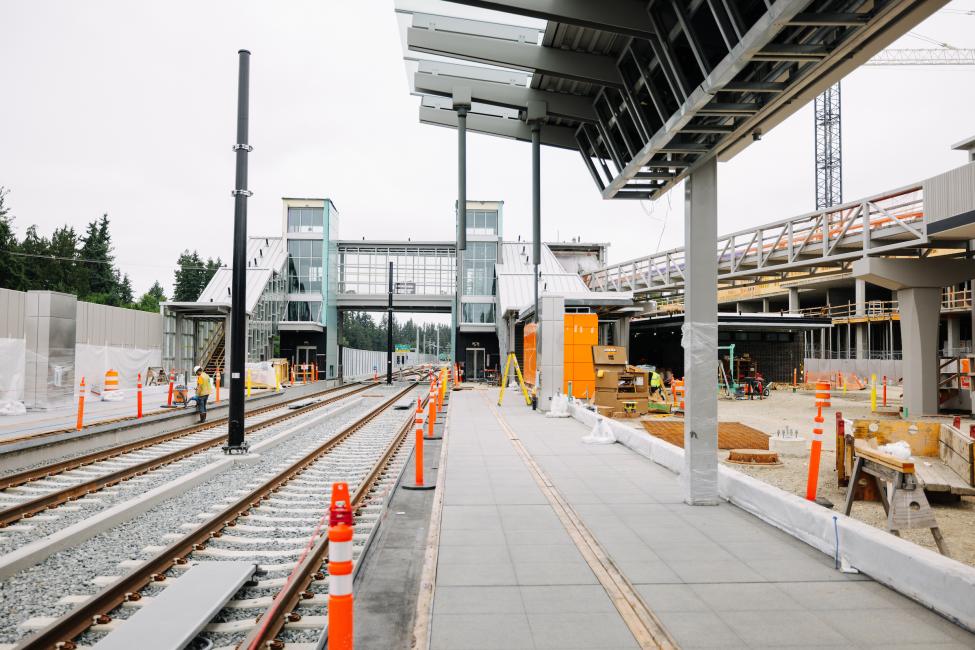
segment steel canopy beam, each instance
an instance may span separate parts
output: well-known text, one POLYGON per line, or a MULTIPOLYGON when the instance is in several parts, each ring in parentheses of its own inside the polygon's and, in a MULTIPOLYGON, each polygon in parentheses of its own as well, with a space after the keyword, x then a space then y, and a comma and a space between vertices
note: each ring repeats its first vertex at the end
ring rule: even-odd
POLYGON ((628 0, 447 0, 459 4, 558 22, 641 38, 648 38, 654 34, 645 7, 647 3, 628 0))
MULTIPOLYGON (((531 142, 531 128, 526 124, 519 120, 501 118, 473 113, 469 113, 467 117, 467 130, 475 132, 509 138, 527 142, 531 142)), ((574 129, 558 126, 546 125, 541 134, 541 144, 565 149, 578 150, 574 129)), ((457 127, 457 115, 452 111, 421 106, 419 114, 421 123, 431 124, 453 128, 457 127)))
POLYGON ((622 88, 622 82, 613 57, 541 47, 537 45, 513 42, 487 37, 446 32, 410 27, 407 31, 407 45, 409 50, 428 53, 458 59, 541 73, 557 77, 622 88))
POLYGON ((547 113, 553 116, 567 118, 583 122, 596 122, 596 116, 592 106, 591 98, 563 93, 556 93, 510 85, 449 76, 441 74, 435 75, 420 73, 414 73, 414 88, 419 93, 448 97, 452 97, 454 86, 461 85, 470 89, 473 102, 488 104, 522 110, 526 110, 530 101, 541 101, 547 104, 547 113))

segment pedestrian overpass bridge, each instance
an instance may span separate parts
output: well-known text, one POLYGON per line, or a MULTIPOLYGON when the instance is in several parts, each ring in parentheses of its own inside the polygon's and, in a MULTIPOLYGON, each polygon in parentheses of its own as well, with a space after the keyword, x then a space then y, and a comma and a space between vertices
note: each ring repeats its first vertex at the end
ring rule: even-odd
MULTIPOLYGON (((865 257, 960 257, 968 254, 968 241, 975 237, 975 212, 961 209, 975 200, 975 162, 930 179, 883 193, 820 210, 738 231, 719 237, 717 243, 718 285, 721 289, 850 273, 853 262, 865 257)), ((686 266, 684 246, 602 267, 583 276, 588 287, 600 291, 632 291, 637 300, 683 292, 686 266)))
POLYGON ((340 311, 384 311, 388 309, 389 279, 389 263, 393 264, 392 290, 394 294, 393 307, 395 311, 449 313, 454 305, 456 289, 456 247, 453 241, 418 241, 341 240, 337 242, 337 283, 335 304, 340 311))

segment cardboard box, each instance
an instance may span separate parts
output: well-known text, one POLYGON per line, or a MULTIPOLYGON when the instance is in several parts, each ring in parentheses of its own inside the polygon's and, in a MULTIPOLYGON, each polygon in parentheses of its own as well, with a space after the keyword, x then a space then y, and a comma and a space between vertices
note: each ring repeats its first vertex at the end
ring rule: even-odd
POLYGON ((620 366, 616 369, 622 370, 626 365, 627 355, 626 348, 619 346, 592 346, 592 351, 594 364, 598 368, 602 366, 620 366))

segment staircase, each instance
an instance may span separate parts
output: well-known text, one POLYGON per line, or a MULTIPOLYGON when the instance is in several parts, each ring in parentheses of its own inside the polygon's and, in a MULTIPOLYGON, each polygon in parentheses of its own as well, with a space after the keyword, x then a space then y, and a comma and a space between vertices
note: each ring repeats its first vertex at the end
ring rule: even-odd
POLYGON ((204 368, 205 372, 212 377, 221 369, 225 367, 225 331, 224 324, 221 322, 208 339, 200 358, 199 365, 204 368))

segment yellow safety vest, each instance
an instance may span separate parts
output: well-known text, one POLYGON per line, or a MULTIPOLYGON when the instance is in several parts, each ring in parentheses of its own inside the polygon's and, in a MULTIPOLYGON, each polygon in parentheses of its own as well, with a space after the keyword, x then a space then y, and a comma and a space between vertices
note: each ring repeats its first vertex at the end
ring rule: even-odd
POLYGON ((656 372, 651 372, 651 378, 650 383, 651 387, 661 387, 661 376, 656 372))
POLYGON ((198 396, 208 396, 211 392, 211 378, 204 372, 197 376, 197 387, 196 391, 198 396))

